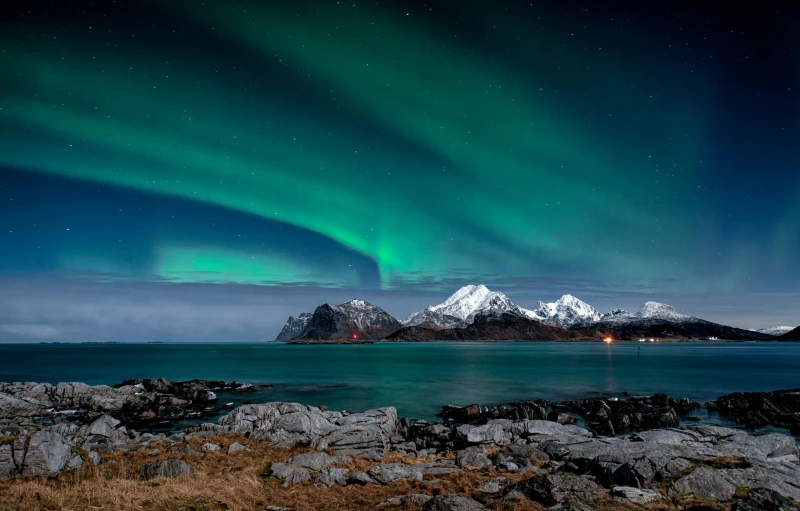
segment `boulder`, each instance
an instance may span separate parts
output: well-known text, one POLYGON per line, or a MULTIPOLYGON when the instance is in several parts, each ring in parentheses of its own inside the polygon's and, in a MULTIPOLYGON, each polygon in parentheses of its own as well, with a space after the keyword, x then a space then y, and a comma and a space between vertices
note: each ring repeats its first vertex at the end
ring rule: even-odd
POLYGON ((162 477, 182 477, 194 475, 198 469, 179 459, 166 459, 143 465, 140 470, 140 476, 147 480, 162 477))
POLYGON ((493 419, 483 425, 479 426, 468 424, 462 425, 456 428, 455 440, 456 446, 463 447, 474 445, 505 445, 512 442, 512 421, 507 419, 493 419))
POLYGON ((348 470, 346 468, 331 467, 324 469, 318 473, 315 479, 315 484, 323 484, 328 487, 338 484, 344 487, 347 483, 347 479, 346 475, 348 470))
POLYGON ((510 444, 503 447, 498 451, 492 455, 491 460, 495 467, 505 463, 513 463, 520 467, 530 467, 538 464, 540 466, 550 460, 549 455, 534 445, 528 444, 510 444))
POLYGON ((418 465, 407 465, 403 463, 391 463, 380 465, 373 465, 369 470, 369 476, 375 481, 381 484, 388 484, 399 479, 408 480, 423 480, 423 471, 418 465))
POLYGON ((476 501, 466 496, 453 494, 443 495, 434 497, 426 502, 422 508, 426 511, 488 511, 488 508, 476 501))
POLYGON ((796 511, 796 509, 789 500, 784 497, 779 493, 765 488, 756 488, 748 491, 747 495, 745 499, 734 503, 730 511, 796 511))
POLYGON ((485 455, 481 447, 473 446, 456 452, 456 464, 460 467, 465 468, 469 467, 480 470, 488 467, 492 465, 492 462, 485 455))
POLYGON ((303 453, 289 459, 288 464, 298 467, 303 467, 315 472, 318 472, 323 470, 334 464, 344 464, 349 463, 353 459, 343 456, 331 456, 324 452, 314 452, 310 453, 303 453))
POLYGON ((493 494, 500 493, 503 489, 511 483, 511 481, 505 477, 499 476, 485 482, 480 486, 476 490, 482 493, 493 494))
POLYGON ((576 421, 575 417, 571 416, 571 415, 560 412, 554 410, 547 415, 547 420, 550 421, 565 425, 572 424, 576 421))
POLYGON ((227 452, 229 455, 235 453, 244 451, 247 448, 241 444, 237 442, 233 442, 229 447, 227 452))
POLYGON ((657 492, 653 490, 624 486, 617 486, 611 489, 612 496, 616 499, 625 502, 629 502, 635 504, 644 504, 650 502, 661 500, 662 496, 657 492))
POLYGON ((566 499, 573 499, 579 501, 588 501, 605 495, 605 491, 589 478, 569 473, 557 473, 537 476, 523 480, 509 487, 509 491, 518 491, 530 499, 548 506, 553 506, 566 499))
POLYGON ((222 448, 217 444, 211 443, 205 443, 201 448, 201 452, 205 453, 209 452, 218 451, 222 448))
POLYGON ((64 469, 73 456, 72 448, 61 435, 48 431, 38 431, 31 436, 26 450, 21 472, 24 475, 53 477, 59 475, 64 469))
POLYGON ((378 484, 371 476, 364 472, 357 471, 349 474, 347 478, 347 483, 350 484, 366 485, 367 484, 378 484))

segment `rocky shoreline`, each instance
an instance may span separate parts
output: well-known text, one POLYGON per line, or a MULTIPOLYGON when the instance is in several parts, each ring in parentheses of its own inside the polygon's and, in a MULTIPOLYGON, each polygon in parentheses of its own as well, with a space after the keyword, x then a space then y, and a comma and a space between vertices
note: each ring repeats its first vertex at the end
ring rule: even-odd
MULTIPOLYGON (((321 493, 335 487, 414 487, 418 492, 393 495, 383 503, 383 508, 460 510, 507 509, 583 509, 620 504, 639 506, 652 503, 684 510, 680 503, 695 499, 714 504, 704 509, 794 509, 793 502, 800 502, 800 449, 793 437, 775 432, 758 435, 739 430, 707 425, 683 426, 679 421, 701 405, 664 395, 557 402, 537 400, 491 406, 443 406, 438 423, 399 418, 393 406, 353 414, 294 403, 244 404, 213 423, 206 423, 172 435, 135 432, 130 425, 162 420, 214 406, 218 391, 246 392, 253 387, 235 382, 173 382, 162 380, 129 380, 115 387, 62 383, 57 385, 28 383, 0 384, 0 478, 55 477, 90 466, 114 463, 114 453, 147 451, 163 458, 137 466, 140 480, 195 476, 201 469, 197 456, 234 457, 267 446, 290 451, 261 467, 260 476, 283 486, 314 485, 321 493), (472 482, 457 493, 439 494, 424 491, 439 481, 457 481, 469 476, 472 482)), ((707 405, 748 425, 774 424, 792 428, 800 414, 800 389, 764 393, 729 394, 707 405)))

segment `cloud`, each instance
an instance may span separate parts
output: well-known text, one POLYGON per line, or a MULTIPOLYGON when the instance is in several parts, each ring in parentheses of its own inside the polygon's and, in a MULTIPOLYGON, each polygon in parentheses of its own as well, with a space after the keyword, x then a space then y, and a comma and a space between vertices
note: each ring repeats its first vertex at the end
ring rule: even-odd
POLYGON ((46 339, 57 338, 60 334, 59 330, 50 325, 24 324, 2 324, 0 327, 0 331, 15 335, 19 335, 27 337, 42 338, 46 339))

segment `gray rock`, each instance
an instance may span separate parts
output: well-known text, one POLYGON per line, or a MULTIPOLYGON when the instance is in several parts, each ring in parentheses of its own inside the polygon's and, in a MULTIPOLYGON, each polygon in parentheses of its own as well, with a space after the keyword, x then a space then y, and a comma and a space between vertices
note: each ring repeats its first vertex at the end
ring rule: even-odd
POLYGON ((53 477, 59 475, 73 455, 72 448, 61 435, 48 431, 37 431, 30 439, 25 455, 22 470, 22 475, 53 477))
POLYGON ((477 488, 477 492, 478 491, 482 493, 492 494, 496 494, 503 490, 507 486, 512 482, 505 477, 499 476, 487 481, 477 488))
POLYGON ((217 444, 211 443, 205 443, 201 448, 201 452, 205 453, 209 452, 218 451, 222 448, 217 444))
POLYGON ((593 481, 585 477, 569 473, 557 473, 555 474, 541 475, 520 481, 509 488, 520 492, 530 499, 548 506, 553 506, 566 499, 573 499, 581 502, 591 500, 605 495, 605 491, 593 481))
POLYGON ((644 489, 626 486, 617 486, 612 488, 611 493, 615 499, 636 504, 643 504, 654 501, 661 500, 662 496, 656 491, 648 489, 644 489))
POLYGON ((727 500, 731 498, 737 487, 762 487, 779 493, 785 497, 800 501, 800 488, 796 481, 800 481, 800 465, 792 462, 771 462, 751 459, 752 466, 748 468, 716 469, 706 466, 700 466, 690 473, 674 482, 672 486, 672 491, 679 494, 692 494, 715 500, 727 500))
POLYGON ((469 424, 460 425, 456 429, 456 441, 458 445, 468 446, 484 444, 505 445, 511 442, 513 438, 512 433, 512 421, 505 419, 495 419, 487 421, 487 424, 477 426, 469 424))
POLYGON ((312 471, 306 468, 302 467, 294 467, 291 471, 285 478, 283 486, 287 487, 294 484, 310 481, 312 475, 312 471))
POLYGON ((197 431, 214 434, 227 433, 238 433, 243 434, 253 440, 265 440, 282 447, 293 447, 299 444, 308 444, 320 451, 331 449, 335 454, 364 456, 377 461, 384 457, 390 446, 390 439, 396 435, 398 425, 396 411, 393 407, 384 408, 346 415, 336 412, 323 411, 318 408, 306 406, 296 403, 273 402, 255 405, 244 405, 233 410, 227 415, 219 419, 218 424, 202 424, 197 431))
POLYGON ((120 423, 120 421, 108 415, 103 415, 92 423, 89 426, 86 432, 86 435, 97 435, 107 437, 111 436, 113 434, 114 430, 120 423))
POLYGON ((300 454, 288 460, 288 463, 294 466, 306 468, 312 471, 317 472, 326 468, 333 464, 344 464, 349 463, 353 459, 343 456, 331 456, 324 452, 313 452, 300 454))
POLYGON ((356 471, 349 474, 347 478, 347 483, 350 484, 366 485, 367 484, 378 484, 371 476, 366 473, 360 471, 356 471))
POLYGON ((408 480, 423 480, 423 471, 418 465, 408 465, 401 463, 391 463, 382 465, 373 465, 369 470, 369 475, 377 482, 381 484, 388 484, 399 479, 408 480))
POLYGON ((88 454, 88 459, 96 466, 102 463, 102 459, 100 455, 97 451, 90 451, 88 454))
POLYGON ((335 454, 362 456, 377 461, 383 458, 388 452, 390 444, 388 435, 377 424, 362 426, 346 426, 333 430, 327 434, 316 439, 312 445, 317 450, 332 450, 335 454))
POLYGON ((330 487, 336 484, 343 486, 347 485, 347 477, 346 475, 348 470, 346 468, 330 467, 319 472, 314 480, 315 484, 323 484, 330 487))
POLYGON ((744 500, 736 502, 731 509, 731 511, 796 511, 796 509, 789 500, 784 497, 779 493, 765 488, 756 488, 750 490, 744 500))
POLYGON ((491 462, 497 466, 502 464, 513 463, 520 467, 531 467, 536 463, 543 464, 550 460, 549 455, 535 446, 530 444, 510 444, 505 446, 491 456, 491 462))
POLYGON ((227 452, 229 455, 235 453, 244 451, 246 448, 241 444, 237 442, 233 442, 229 447, 227 452))
POLYGON ((594 511, 594 508, 584 503, 570 499, 566 499, 555 505, 549 508, 548 507, 548 511, 594 511))
POLYGON ((401 495, 393 497, 377 505, 377 507, 392 506, 399 506, 409 502, 416 506, 421 506, 428 502, 433 497, 423 494, 409 494, 407 495, 401 495))
POLYGON ((487 456, 483 453, 483 449, 479 447, 470 447, 456 452, 456 464, 463 468, 471 467, 480 470, 491 466, 492 463, 487 456))
POLYGON ((73 470, 75 470, 80 469, 83 465, 83 460, 81 456, 79 455, 74 455, 68 462, 66 468, 73 470))
POLYGON ((449 495, 437 496, 427 501, 423 507, 424 511, 488 511, 488 508, 476 501, 463 495, 451 494, 449 495))
POLYGON ((162 477, 183 477, 193 475, 198 472, 196 468, 181 460, 175 459, 166 459, 143 465, 140 470, 140 476, 147 480, 162 477))
POLYGON ((48 416, 50 415, 48 402, 39 401, 34 398, 19 397, 5 393, 0 391, 0 419, 11 419, 16 420, 20 418, 48 416))
POLYGON ((296 467, 288 463, 276 462, 271 464, 270 469, 270 476, 275 477, 279 479, 283 479, 287 478, 296 467))

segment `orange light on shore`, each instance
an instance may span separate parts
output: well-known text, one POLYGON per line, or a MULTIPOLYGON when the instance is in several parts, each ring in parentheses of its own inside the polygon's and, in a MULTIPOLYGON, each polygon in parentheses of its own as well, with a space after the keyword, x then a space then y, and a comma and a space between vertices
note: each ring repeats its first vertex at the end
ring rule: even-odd
POLYGON ((608 337, 606 337, 605 339, 604 337, 604 342, 608 344, 610 344, 612 342, 612 338, 608 337))

